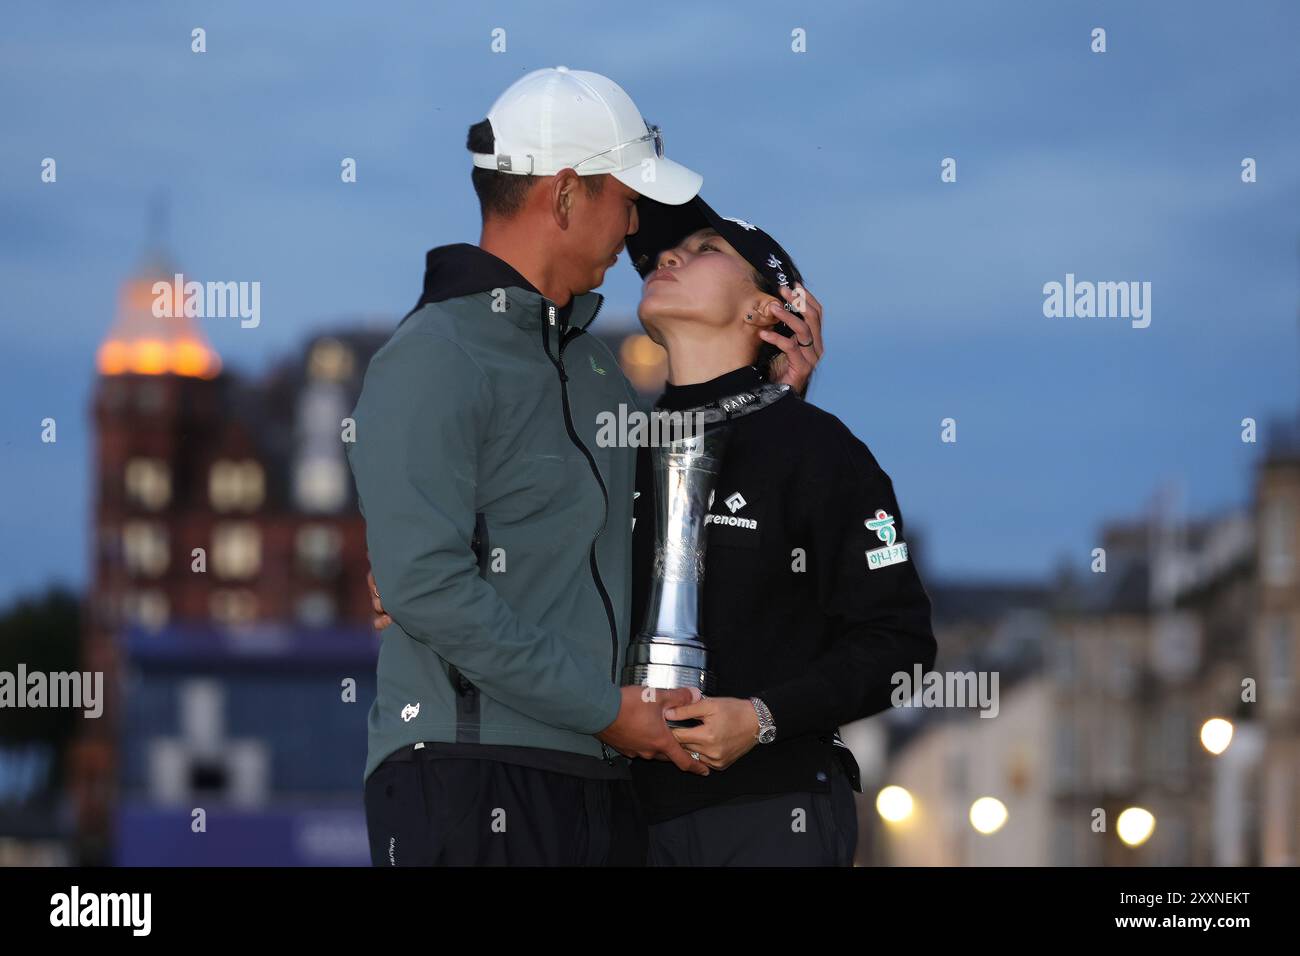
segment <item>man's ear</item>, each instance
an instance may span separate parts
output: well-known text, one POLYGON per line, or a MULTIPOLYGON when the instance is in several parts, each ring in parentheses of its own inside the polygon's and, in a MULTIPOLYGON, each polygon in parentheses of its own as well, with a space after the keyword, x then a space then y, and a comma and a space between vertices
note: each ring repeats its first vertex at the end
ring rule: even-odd
POLYGON ((569 224, 574 205, 574 193, 579 184, 579 176, 570 168, 566 168, 559 171, 554 177, 551 188, 551 211, 558 226, 562 229, 567 229, 569 224))

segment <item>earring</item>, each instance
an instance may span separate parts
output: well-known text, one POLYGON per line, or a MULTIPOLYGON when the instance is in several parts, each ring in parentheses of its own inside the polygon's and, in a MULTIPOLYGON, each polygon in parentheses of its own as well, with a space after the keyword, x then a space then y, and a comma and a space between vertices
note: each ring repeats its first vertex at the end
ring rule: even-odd
POLYGON ((745 319, 746 317, 746 321, 751 321, 753 320, 753 316, 751 313, 747 313, 745 319))

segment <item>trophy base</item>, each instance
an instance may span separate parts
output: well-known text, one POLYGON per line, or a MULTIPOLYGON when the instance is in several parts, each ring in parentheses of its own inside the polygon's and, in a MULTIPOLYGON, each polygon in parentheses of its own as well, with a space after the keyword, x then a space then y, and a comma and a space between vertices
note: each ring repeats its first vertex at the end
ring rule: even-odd
POLYGON ((662 664, 629 664, 624 668, 622 685, 666 690, 695 687, 705 696, 711 695, 715 685, 713 677, 709 672, 686 666, 662 664))
MULTIPOLYGON (((695 687, 705 696, 710 696, 714 687, 714 680, 711 673, 694 667, 664 664, 631 664, 624 668, 623 686, 642 686, 648 689, 668 690, 695 687)), ((697 727, 703 722, 695 717, 682 720, 666 720, 669 727, 697 727)))
MULTIPOLYGON (((695 642, 642 639, 633 642, 629 650, 628 661, 623 671, 622 686, 640 686, 650 689, 668 690, 694 687, 704 696, 713 695, 716 680, 706 667, 707 654, 701 643, 695 642)), ((695 717, 682 720, 667 720, 669 727, 693 727, 703 723, 695 717)))

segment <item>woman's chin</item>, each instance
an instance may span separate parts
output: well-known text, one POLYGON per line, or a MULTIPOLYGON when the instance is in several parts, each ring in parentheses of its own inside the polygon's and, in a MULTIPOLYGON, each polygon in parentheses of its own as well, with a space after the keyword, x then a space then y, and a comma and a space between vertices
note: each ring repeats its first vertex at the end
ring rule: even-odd
POLYGON ((643 296, 638 308, 637 316, 644 328, 649 332, 661 321, 663 317, 661 309, 651 296, 643 296))
POLYGON ((638 308, 638 314, 648 318, 652 321, 663 321, 679 319, 693 311, 693 303, 676 284, 665 280, 650 283, 642 289, 642 295, 638 308))

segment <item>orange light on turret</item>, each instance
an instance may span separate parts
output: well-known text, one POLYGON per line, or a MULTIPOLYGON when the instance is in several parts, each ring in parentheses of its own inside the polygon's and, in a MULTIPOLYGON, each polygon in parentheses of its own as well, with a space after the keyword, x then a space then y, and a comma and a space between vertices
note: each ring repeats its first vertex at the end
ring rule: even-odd
POLYGON ((168 347, 163 341, 147 339, 133 343, 131 347, 130 371, 137 374, 155 375, 164 374, 169 371, 168 352, 168 347))
POLYGON ((123 343, 113 340, 102 343, 98 351, 97 366, 102 375, 119 375, 128 371, 129 351, 123 343))
POLYGON ((189 339, 169 344, 158 340, 146 340, 129 343, 109 339, 100 346, 97 356, 97 368, 101 375, 117 375, 126 374, 155 375, 172 374, 188 377, 211 379, 220 372, 221 364, 218 355, 201 342, 189 339))
POLYGON ((172 350, 171 369, 175 374, 190 377, 211 378, 220 370, 220 362, 215 352, 201 342, 194 340, 183 340, 175 343, 172 350))
POLYGON ((153 311, 157 296, 154 291, 154 282, 171 282, 168 271, 155 264, 124 283, 119 298, 117 316, 108 337, 97 352, 97 367, 101 375, 137 374, 142 375, 175 375, 207 379, 214 378, 221 370, 220 358, 207 342, 200 328, 192 318, 184 316, 159 316, 153 311))

